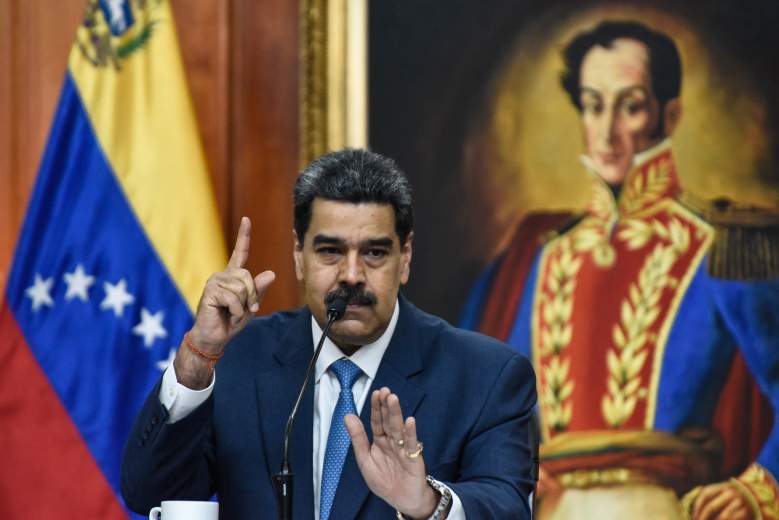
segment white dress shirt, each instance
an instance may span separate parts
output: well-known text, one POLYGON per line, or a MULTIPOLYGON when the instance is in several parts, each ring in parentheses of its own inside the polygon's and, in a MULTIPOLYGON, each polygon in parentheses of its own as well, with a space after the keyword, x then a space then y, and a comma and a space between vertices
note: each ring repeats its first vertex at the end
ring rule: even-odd
MULTIPOLYGON (((370 387, 375 379, 380 363, 393 335, 399 315, 399 307, 397 301, 387 330, 375 342, 362 346, 350 357, 346 356, 330 339, 326 338, 315 367, 313 434, 313 459, 314 520, 319 520, 320 486, 328 435, 334 410, 340 393, 340 384, 337 377, 327 369, 333 362, 347 357, 361 369, 362 373, 352 386, 352 391, 357 413, 360 414, 369 394, 370 387)), ((202 390, 192 390, 178 383, 172 363, 164 373, 159 395, 159 399, 169 412, 168 423, 173 423, 185 417, 208 399, 213 390, 216 374, 215 370, 210 386, 202 390)), ((465 520, 466 516, 458 496, 452 491, 452 506, 447 519, 452 520, 465 520)), ((322 335, 322 330, 312 315, 311 324, 313 345, 314 349, 322 335)))

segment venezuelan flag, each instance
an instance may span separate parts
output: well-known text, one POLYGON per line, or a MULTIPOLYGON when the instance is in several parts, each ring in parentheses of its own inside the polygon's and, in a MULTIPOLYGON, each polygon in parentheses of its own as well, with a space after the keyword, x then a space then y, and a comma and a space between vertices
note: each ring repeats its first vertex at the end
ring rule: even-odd
POLYGON ((179 54, 171 8, 166 0, 90 0, 71 52, 61 96, 17 246, 0 317, 0 446, 4 455, 0 470, 0 518, 112 519, 129 517, 119 493, 120 457, 132 421, 143 400, 171 359, 184 332, 191 326, 196 304, 206 277, 226 264, 225 249, 179 54))

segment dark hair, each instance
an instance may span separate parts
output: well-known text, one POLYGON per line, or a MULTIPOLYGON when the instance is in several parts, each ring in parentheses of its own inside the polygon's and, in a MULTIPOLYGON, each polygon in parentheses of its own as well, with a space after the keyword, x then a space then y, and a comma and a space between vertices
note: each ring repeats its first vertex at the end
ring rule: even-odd
POLYGON ((592 47, 601 46, 608 49, 612 47, 614 40, 621 38, 627 38, 639 41, 647 46, 649 57, 649 68, 652 90, 658 101, 661 112, 667 102, 679 96, 681 85, 681 60, 677 47, 671 38, 664 34, 653 30, 638 22, 626 21, 604 21, 590 31, 580 33, 571 40, 563 52, 565 68, 561 76, 561 84, 578 110, 582 110, 580 95, 580 69, 585 56, 592 47))
POLYGON ((406 177, 393 160, 376 153, 362 149, 345 149, 326 154, 313 161, 298 176, 293 191, 294 227, 298 240, 302 244, 311 220, 313 202, 316 198, 354 203, 368 203, 391 204, 395 215, 395 229, 403 246, 413 228, 413 216, 411 187, 406 177))

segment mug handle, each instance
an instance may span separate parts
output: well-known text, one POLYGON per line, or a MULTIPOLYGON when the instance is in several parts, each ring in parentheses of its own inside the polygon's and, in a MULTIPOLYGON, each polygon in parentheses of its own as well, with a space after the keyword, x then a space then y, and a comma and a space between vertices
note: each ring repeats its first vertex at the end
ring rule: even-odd
POLYGON ((159 507, 154 507, 150 510, 149 515, 149 520, 157 520, 161 518, 162 512, 161 508, 159 507))

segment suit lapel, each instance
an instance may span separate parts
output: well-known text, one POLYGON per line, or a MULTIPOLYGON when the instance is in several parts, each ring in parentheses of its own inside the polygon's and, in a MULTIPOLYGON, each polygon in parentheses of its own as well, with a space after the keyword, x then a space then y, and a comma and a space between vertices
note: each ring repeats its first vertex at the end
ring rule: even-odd
MULTIPOLYGON (((396 329, 379 367, 376 378, 371 386, 370 392, 385 386, 391 389, 399 398, 404 417, 414 415, 424 396, 424 391, 408 378, 423 369, 419 348, 422 333, 416 318, 417 310, 401 298, 399 302, 400 312, 396 329)), ((358 468, 353 450, 350 446, 342 471, 331 512, 330 517, 334 519, 354 519, 369 495, 369 490, 358 468)), ((361 411, 360 417, 370 440, 372 441, 372 432, 370 428, 370 393, 361 411)))
MULTIPOLYGON (((310 320, 310 312, 304 310, 291 324, 289 330, 279 343, 275 357, 280 366, 276 369, 257 375, 256 381, 259 407, 258 413, 263 433, 264 448, 271 475, 280 471, 282 458, 283 438, 287 420, 304 379, 307 366, 313 351, 310 320)), ((310 518, 314 508, 313 499, 312 451, 313 441, 313 381, 310 381, 306 390, 294 423, 289 443, 290 466, 294 474, 293 513, 295 519, 310 518)))

